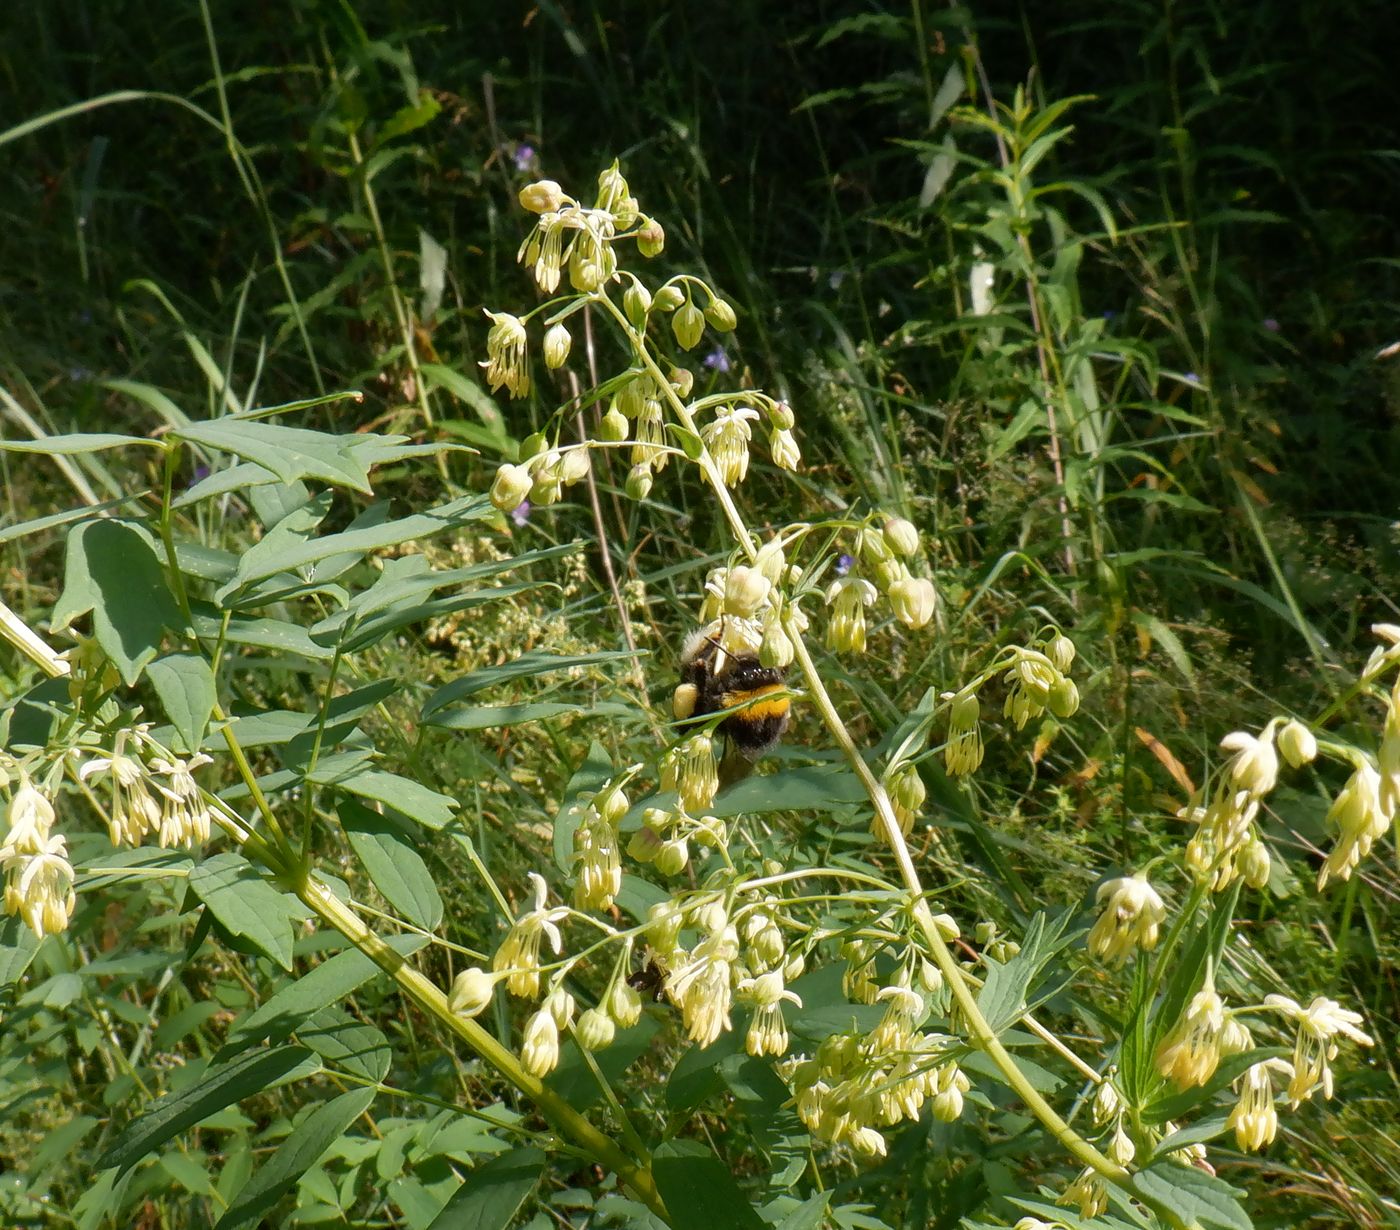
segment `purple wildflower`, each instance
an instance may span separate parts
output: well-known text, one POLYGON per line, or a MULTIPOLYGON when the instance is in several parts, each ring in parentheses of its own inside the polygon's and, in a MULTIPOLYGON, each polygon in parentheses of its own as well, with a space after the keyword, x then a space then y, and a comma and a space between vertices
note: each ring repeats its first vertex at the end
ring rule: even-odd
POLYGON ((838 558, 835 565, 835 571, 837 576, 844 576, 849 573, 855 561, 853 557, 849 554, 843 553, 838 558))
POLYGON ((510 516, 512 520, 517 527, 522 527, 527 524, 530 516, 531 508, 531 503, 527 500, 523 500, 515 509, 511 511, 510 516))
POLYGON ((731 369, 731 363, 725 351, 721 348, 717 347, 703 358, 703 366, 719 373, 728 373, 731 369))
POLYGON ((516 147, 513 156, 514 162, 518 171, 524 173, 529 172, 533 169, 536 158, 536 153, 532 146, 522 143, 516 147))
POLYGON ((1265 318, 1262 323, 1264 328, 1268 331, 1276 333, 1280 331, 1281 326, 1278 320, 1274 318, 1265 318))

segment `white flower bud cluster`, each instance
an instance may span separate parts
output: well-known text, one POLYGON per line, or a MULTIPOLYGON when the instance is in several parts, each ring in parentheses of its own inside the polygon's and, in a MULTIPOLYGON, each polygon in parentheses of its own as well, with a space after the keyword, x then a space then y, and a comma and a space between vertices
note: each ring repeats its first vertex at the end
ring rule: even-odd
POLYGON ((886 1004, 886 1013, 871 1034, 836 1033, 823 1040, 812 1057, 791 1062, 780 1069, 793 1091, 798 1114, 817 1141, 848 1148, 859 1157, 878 1158, 886 1154, 886 1130, 919 1117, 926 1102, 939 1121, 952 1122, 961 1116, 970 1082, 953 1058, 956 1041, 943 1035, 921 1032, 918 1026, 926 1013, 925 999, 907 985, 898 983, 879 989, 875 999, 886 1004))

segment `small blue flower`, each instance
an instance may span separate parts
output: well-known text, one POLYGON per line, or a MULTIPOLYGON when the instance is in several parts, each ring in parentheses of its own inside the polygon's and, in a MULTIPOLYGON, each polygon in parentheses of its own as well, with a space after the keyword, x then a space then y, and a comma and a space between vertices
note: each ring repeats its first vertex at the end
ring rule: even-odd
POLYGON ((731 362, 723 349, 718 347, 703 358, 703 366, 719 373, 728 373, 731 369, 731 362))
POLYGON ((523 500, 515 509, 511 511, 510 516, 512 520, 517 527, 522 527, 527 524, 530 516, 531 506, 529 500, 523 500))
POLYGON ((532 146, 525 144, 521 144, 516 147, 513 156, 514 162, 517 170, 523 173, 531 171, 535 163, 536 153, 532 146))
POLYGON ((855 561, 853 557, 849 554, 843 553, 838 558, 835 565, 835 571, 838 576, 846 576, 850 571, 855 561))

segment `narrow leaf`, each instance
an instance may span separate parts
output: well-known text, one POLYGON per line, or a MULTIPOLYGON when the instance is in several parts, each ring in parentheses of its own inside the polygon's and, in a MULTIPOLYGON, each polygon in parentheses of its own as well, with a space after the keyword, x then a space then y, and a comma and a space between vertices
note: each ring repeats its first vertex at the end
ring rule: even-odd
POLYGON ((97 1162, 97 1170, 115 1167, 125 1171, 149 1152, 189 1127, 218 1111, 282 1083, 314 1073, 320 1065, 305 1047, 287 1046, 272 1051, 262 1050, 250 1053, 222 1066, 216 1064, 198 1081, 179 1092, 160 1099, 146 1112, 128 1125, 97 1162))

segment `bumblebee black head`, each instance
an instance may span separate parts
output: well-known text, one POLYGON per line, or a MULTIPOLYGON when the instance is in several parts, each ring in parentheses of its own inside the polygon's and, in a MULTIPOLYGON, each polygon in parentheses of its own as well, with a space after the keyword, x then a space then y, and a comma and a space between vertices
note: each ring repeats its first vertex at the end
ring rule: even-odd
POLYGON ((697 719, 731 710, 717 725, 734 751, 751 763, 771 751, 786 730, 790 714, 790 699, 786 693, 784 669, 764 666, 756 653, 749 649, 729 650, 721 643, 723 628, 718 621, 691 634, 681 654, 681 681, 673 695, 673 711, 678 719, 697 719))

